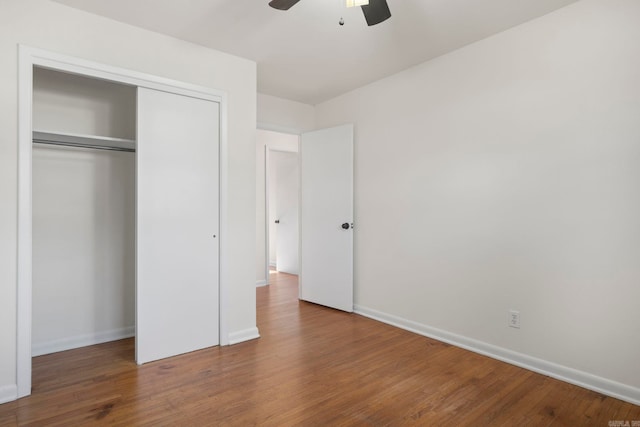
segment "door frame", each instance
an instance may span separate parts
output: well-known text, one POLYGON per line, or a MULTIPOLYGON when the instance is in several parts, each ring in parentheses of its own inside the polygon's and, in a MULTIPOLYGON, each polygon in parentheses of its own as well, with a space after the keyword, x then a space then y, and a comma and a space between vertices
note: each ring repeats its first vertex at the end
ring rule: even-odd
POLYGON ((32 228, 32 150, 33 66, 134 86, 149 88, 212 101, 220 103, 219 204, 220 239, 219 264, 219 329, 220 345, 229 345, 228 328, 229 311, 228 298, 229 289, 227 240, 228 220, 227 216, 228 196, 228 173, 227 96, 226 92, 209 88, 68 56, 23 45, 18 45, 18 162, 17 263, 17 340, 16 345, 17 381, 17 399, 31 394, 32 354, 32 228))

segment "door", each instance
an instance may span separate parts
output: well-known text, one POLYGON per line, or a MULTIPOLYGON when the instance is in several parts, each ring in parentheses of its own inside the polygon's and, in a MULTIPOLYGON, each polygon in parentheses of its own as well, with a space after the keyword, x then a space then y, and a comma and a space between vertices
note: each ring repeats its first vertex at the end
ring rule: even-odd
POLYGON ((137 118, 137 219, 136 326, 136 361, 140 364, 216 345, 219 343, 218 303, 219 252, 218 237, 219 215, 219 176, 218 172, 219 138, 219 104, 211 101, 143 88, 139 88, 137 118))
POLYGON ((271 151, 272 165, 275 169, 275 205, 277 225, 276 244, 276 267, 277 271, 298 275, 299 271, 299 240, 298 236, 299 226, 299 200, 299 184, 298 157, 297 153, 271 151))
POLYGON ((300 154, 301 186, 301 217, 300 299, 349 312, 353 310, 353 125, 346 125, 302 134, 300 154))

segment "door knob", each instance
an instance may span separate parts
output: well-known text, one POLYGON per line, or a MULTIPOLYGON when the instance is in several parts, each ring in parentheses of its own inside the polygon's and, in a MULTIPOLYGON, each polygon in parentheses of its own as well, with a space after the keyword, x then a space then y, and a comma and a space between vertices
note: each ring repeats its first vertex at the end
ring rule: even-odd
POLYGON ((275 220, 275 224, 279 224, 280 222, 280 220, 275 220))
POLYGON ((350 228, 350 224, 348 223, 344 223, 341 225, 342 229, 347 230, 350 228))

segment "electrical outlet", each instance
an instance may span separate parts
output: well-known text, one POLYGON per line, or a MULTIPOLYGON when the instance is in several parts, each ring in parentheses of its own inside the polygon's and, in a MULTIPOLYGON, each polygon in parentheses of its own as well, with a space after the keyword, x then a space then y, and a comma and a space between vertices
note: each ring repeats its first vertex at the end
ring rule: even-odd
POLYGON ((510 327, 520 329, 520 324, 521 326, 520 319, 520 312, 516 310, 509 310, 508 325, 510 327))

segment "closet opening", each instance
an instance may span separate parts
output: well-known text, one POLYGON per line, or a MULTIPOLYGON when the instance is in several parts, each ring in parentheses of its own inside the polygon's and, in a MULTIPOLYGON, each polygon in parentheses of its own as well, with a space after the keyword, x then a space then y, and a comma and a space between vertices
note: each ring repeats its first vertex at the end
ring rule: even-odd
POLYGON ((32 123, 33 136, 32 159, 32 357, 131 337, 135 335, 136 143, 136 87, 129 85, 38 67, 33 67, 32 123))

